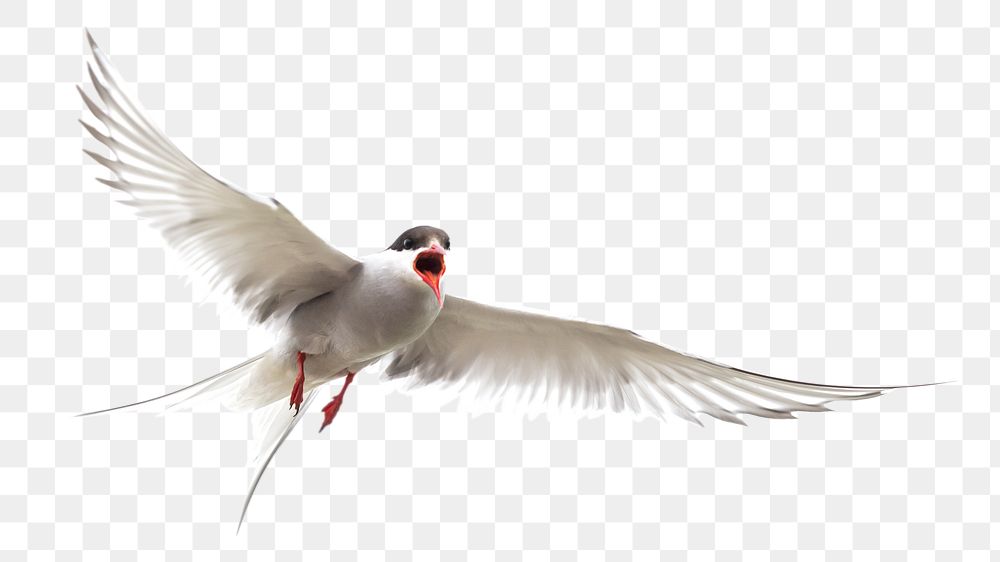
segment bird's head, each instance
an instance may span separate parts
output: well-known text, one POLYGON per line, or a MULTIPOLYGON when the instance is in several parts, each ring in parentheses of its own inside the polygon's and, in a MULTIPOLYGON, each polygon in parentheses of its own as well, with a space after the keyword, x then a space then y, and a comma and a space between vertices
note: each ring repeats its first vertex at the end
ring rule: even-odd
POLYGON ((427 226, 420 226, 405 230, 386 250, 399 252, 410 261, 413 272, 433 290, 439 305, 443 304, 440 281, 446 270, 445 255, 450 249, 450 238, 446 232, 438 228, 427 226))

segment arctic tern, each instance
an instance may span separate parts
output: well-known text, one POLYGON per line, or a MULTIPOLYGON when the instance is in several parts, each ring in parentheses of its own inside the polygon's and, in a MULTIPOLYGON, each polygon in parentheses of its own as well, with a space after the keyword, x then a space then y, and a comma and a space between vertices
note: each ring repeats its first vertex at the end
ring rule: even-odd
POLYGON ((243 505, 240 524, 263 470, 324 384, 342 378, 343 386, 324 407, 321 431, 337 416, 349 385, 364 368, 385 358, 387 377, 407 377, 416 384, 444 383, 495 395, 512 390, 525 401, 546 401, 577 409, 627 411, 661 417, 669 413, 700 425, 699 414, 743 425, 742 415, 789 419, 794 411, 825 411, 827 402, 875 397, 900 386, 853 387, 806 383, 760 375, 671 350, 622 328, 485 305, 445 293, 442 283, 451 242, 449 235, 438 227, 420 226, 405 231, 382 252, 356 259, 336 250, 309 230, 275 199, 250 194, 206 172, 181 152, 122 89, 122 81, 88 32, 93 61, 87 68, 96 99, 79 89, 85 105, 104 130, 80 120, 86 130, 112 153, 112 159, 87 150, 87 154, 114 173, 114 178, 97 180, 128 196, 121 201, 162 235, 168 245, 219 292, 229 297, 254 323, 268 327, 275 335, 272 349, 189 387, 151 400, 94 413, 127 408, 169 410, 208 400, 253 413, 258 450, 255 472, 243 505))

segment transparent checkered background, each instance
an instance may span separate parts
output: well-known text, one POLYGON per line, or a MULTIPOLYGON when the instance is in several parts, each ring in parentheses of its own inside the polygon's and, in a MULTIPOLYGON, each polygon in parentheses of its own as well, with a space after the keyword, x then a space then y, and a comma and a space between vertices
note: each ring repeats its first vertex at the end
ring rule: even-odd
POLYGON ((997 386, 990 384, 991 360, 999 351, 998 196, 993 192, 997 41, 988 2, 758 2, 423 2, 294 2, 245 8, 240 0, 184 2, 59 2, 5 2, 0 32, 0 560, 134 560, 203 560, 283 560, 501 560, 986 560, 997 545, 997 386), (87 25, 166 132, 206 168, 259 193, 274 193, 312 228, 349 253, 378 251, 410 224, 433 223, 449 230, 457 250, 449 263, 448 290, 475 298, 536 306, 631 328, 671 346, 778 376, 839 384, 900 384, 955 380, 951 385, 906 391, 791 421, 751 420, 748 429, 709 420, 704 428, 610 415, 589 419, 468 413, 395 392, 366 372, 334 425, 321 435, 315 412, 294 432, 261 484, 242 535, 233 535, 247 479, 248 420, 241 414, 215 412, 75 418, 71 414, 157 395, 197 380, 269 346, 265 335, 184 282, 184 269, 92 177, 104 173, 85 159, 76 84, 83 81, 87 25))

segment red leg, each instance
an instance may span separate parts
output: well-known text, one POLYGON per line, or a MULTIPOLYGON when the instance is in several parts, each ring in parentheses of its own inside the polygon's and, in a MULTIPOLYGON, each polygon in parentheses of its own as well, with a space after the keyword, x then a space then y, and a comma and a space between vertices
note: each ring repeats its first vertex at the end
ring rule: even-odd
POLYGON ((322 431, 325 427, 329 425, 337 414, 343 402, 343 399, 348 387, 354 379, 355 373, 351 372, 348 372, 345 378, 344 385, 338 394, 323 408, 324 420, 319 431, 322 431))
POLYGON ((293 386, 290 399, 290 409, 294 406, 296 411, 295 416, 299 411, 299 409, 303 400, 305 376, 304 373, 304 364, 306 356, 305 352, 299 352, 297 357, 298 373, 293 386))

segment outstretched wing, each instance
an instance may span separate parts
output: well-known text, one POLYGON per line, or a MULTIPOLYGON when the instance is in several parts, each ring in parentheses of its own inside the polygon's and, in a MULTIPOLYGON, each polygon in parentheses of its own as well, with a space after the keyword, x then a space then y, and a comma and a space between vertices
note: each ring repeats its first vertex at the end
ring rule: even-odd
POLYGON ((80 121, 92 136, 111 150, 114 160, 86 150, 96 161, 114 172, 116 179, 100 181, 129 195, 122 203, 131 206, 137 215, 147 220, 184 259, 218 291, 229 296, 255 322, 263 323, 288 313, 299 304, 336 288, 358 262, 335 249, 315 235, 276 200, 255 196, 212 176, 184 155, 144 114, 139 105, 122 91, 120 78, 88 32, 94 65, 88 63, 89 76, 98 98, 93 100, 78 87, 89 112, 106 128, 104 133, 86 122, 80 121))
POLYGON ((644 339, 630 331, 597 324, 489 306, 449 295, 437 320, 418 340, 394 353, 385 373, 390 377, 408 376, 416 385, 438 383, 463 385, 482 396, 527 403, 543 401, 583 409, 629 410, 661 417, 668 412, 700 425, 696 414, 702 413, 724 421, 743 424, 740 414, 789 419, 794 411, 824 411, 826 402, 874 397, 896 387, 859 387, 810 384, 755 374, 674 351, 644 339))

